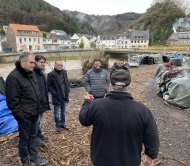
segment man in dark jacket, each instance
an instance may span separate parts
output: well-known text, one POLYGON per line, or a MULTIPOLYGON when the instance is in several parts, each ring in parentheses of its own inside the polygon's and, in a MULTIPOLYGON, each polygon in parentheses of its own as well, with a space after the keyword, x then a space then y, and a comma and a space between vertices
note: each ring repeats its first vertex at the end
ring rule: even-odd
POLYGON ((58 60, 56 61, 55 62, 55 67, 53 71, 49 73, 48 74, 47 79, 47 83, 48 89, 50 92, 52 96, 52 102, 54 106, 54 115, 55 125, 58 132, 62 131, 61 130, 61 128, 63 128, 67 130, 70 129, 66 126, 65 121, 65 115, 66 103, 70 102, 69 101, 69 90, 70 92, 69 85, 66 70, 63 69, 63 65, 62 61, 58 60), (60 113, 59 115, 59 111, 60 109, 60 113))
POLYGON ((16 67, 8 76, 6 80, 6 96, 8 108, 12 111, 13 116, 14 116, 18 123, 19 129, 19 154, 21 161, 22 166, 29 166, 37 164, 40 165, 44 165, 49 162, 40 158, 37 153, 35 145, 36 133, 36 126, 38 117, 41 110, 39 88, 37 80, 33 73, 33 69, 35 65, 34 54, 27 52, 23 52, 20 56, 18 61, 16 63, 16 67))
POLYGON ((110 77, 112 73, 113 72, 118 69, 122 69, 130 71, 129 70, 129 65, 125 63, 123 59, 118 59, 113 65, 111 68, 110 73, 110 77))
POLYGON ((113 72, 111 76, 111 80, 112 90, 103 98, 92 101, 94 96, 86 94, 85 100, 79 115, 79 119, 82 125, 87 126, 93 125, 93 128, 91 140, 91 160, 95 166, 139 166, 141 162, 141 156, 142 146, 144 145, 148 163, 151 164, 158 154, 159 144, 159 140, 157 131, 157 127, 153 117, 149 109, 144 106, 144 105, 133 100, 132 96, 127 91, 127 86, 131 83, 131 78, 129 72, 123 69, 118 69, 113 72))
POLYGON ((48 139, 47 137, 43 135, 41 130, 40 123, 42 116, 44 112, 50 110, 48 98, 48 92, 47 88, 46 79, 44 73, 43 73, 45 69, 45 65, 46 59, 44 56, 40 55, 36 55, 35 58, 35 62, 34 73, 38 81, 38 83, 40 91, 40 98, 42 107, 42 111, 39 117, 37 124, 37 135, 36 146, 40 146, 43 147, 45 146, 45 141, 49 140, 48 139))
POLYGON ((103 98, 106 93, 107 93, 109 84, 109 81, 107 72, 103 69, 101 67, 101 61, 99 59, 95 59, 93 63, 93 65, 92 69, 88 70, 85 76, 84 81, 84 87, 89 94, 94 95, 92 96, 96 99, 99 98, 103 98))

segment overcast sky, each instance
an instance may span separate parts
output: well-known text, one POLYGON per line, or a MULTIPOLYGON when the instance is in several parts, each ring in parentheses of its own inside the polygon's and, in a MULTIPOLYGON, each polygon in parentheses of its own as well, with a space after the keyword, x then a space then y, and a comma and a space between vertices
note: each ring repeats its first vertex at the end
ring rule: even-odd
POLYGON ((57 7, 62 10, 78 11, 81 12, 88 14, 103 15, 113 15, 120 14, 124 13, 129 12, 143 13, 150 7, 153 0, 44 0, 52 5, 57 7))

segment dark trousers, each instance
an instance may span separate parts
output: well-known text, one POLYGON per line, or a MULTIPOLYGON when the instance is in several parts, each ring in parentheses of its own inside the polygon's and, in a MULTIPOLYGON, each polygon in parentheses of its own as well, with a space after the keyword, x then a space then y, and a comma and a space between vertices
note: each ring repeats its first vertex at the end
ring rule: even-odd
POLYGON ((18 122, 19 128, 19 155, 22 163, 25 163, 27 161, 36 159, 38 157, 35 143, 36 139, 37 131, 36 133, 37 118, 36 120, 32 120, 24 119, 23 122, 18 122))
POLYGON ((37 134, 37 136, 38 138, 41 134, 41 122, 43 114, 40 114, 38 119, 37 122, 36 128, 37 132, 36 130, 37 134))

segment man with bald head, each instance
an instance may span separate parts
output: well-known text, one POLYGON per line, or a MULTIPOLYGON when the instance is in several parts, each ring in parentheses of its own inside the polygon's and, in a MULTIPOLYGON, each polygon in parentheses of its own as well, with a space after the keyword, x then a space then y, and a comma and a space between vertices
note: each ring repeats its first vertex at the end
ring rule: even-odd
POLYGON ((67 74, 66 70, 63 69, 63 62, 59 60, 58 59, 55 63, 54 69, 52 72, 48 73, 47 82, 48 90, 50 91, 52 98, 52 102, 54 106, 54 114, 55 126, 57 131, 60 132, 62 128, 67 130, 70 129, 66 126, 65 121, 65 113, 66 105, 69 101, 69 90, 70 92, 69 86, 67 74))
POLYGON ((20 56, 18 61, 15 63, 16 67, 8 76, 6 80, 6 97, 8 108, 11 110, 14 117, 17 120, 19 128, 19 154, 22 166, 29 166, 38 164, 39 165, 45 165, 49 162, 40 158, 37 153, 35 145, 37 131, 36 133, 36 126, 39 115, 41 112, 40 96, 38 82, 33 72, 33 69, 35 65, 35 61, 33 53, 28 52, 23 52, 20 56))

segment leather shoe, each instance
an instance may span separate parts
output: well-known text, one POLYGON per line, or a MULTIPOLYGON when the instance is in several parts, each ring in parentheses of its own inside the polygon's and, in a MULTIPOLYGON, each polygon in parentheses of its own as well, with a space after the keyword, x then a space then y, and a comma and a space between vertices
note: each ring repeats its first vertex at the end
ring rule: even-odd
POLYGON ((39 147, 45 147, 45 143, 42 139, 38 138, 36 140, 36 146, 39 147))
POLYGON ((56 131, 59 132, 63 131, 62 130, 61 127, 56 127, 56 131))
POLYGON ((62 125, 61 128, 64 128, 66 130, 70 130, 70 128, 65 125, 62 125))
POLYGON ((39 165, 42 166, 47 164, 48 162, 48 160, 44 159, 39 158, 41 157, 37 157, 35 160, 31 161, 31 166, 39 165))

